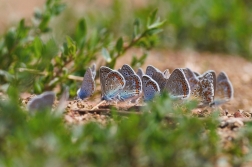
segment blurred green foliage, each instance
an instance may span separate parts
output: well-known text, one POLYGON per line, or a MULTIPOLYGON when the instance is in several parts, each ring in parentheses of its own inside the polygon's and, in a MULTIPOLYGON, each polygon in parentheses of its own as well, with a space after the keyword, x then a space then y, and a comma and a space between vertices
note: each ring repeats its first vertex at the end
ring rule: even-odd
POLYGON ((159 10, 165 10, 164 6, 167 6, 167 13, 165 13, 167 20, 167 33, 174 42, 175 47, 187 46, 187 45, 196 49, 197 50, 211 51, 218 52, 223 52, 235 55, 236 54, 240 55, 247 58, 252 59, 252 53, 251 40, 252 30, 251 26, 252 21, 250 18, 252 14, 251 10, 252 4, 250 1, 244 1, 246 0, 238 1, 240 0, 222 1, 214 0, 210 1, 204 0, 193 0, 189 1, 183 0, 177 1, 165 1, 166 5, 162 5, 163 8, 159 10))

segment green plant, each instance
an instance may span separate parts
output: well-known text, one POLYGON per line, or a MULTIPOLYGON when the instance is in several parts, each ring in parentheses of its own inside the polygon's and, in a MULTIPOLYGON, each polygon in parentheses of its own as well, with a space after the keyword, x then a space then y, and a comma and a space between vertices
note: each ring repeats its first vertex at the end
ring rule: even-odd
MULTIPOLYGON (((27 26, 24 20, 21 20, 18 26, 10 29, 1 39, 2 43, 0 46, 0 57, 3 61, 0 62, 1 68, 1 84, 10 85, 18 87, 20 91, 29 91, 37 93, 47 90, 51 90, 59 85, 63 89, 67 84, 70 88, 70 94, 75 95, 77 88, 76 83, 71 80, 75 76, 80 76, 84 74, 86 68, 102 53, 108 66, 113 68, 118 58, 124 55, 125 52, 131 48, 136 47, 140 47, 147 50, 154 46, 153 40, 158 37, 155 35, 161 32, 164 21, 162 21, 156 16, 157 10, 151 13, 145 28, 141 29, 140 24, 140 20, 137 20, 132 27, 134 30, 131 41, 127 42, 128 36, 118 38, 118 40, 114 41, 113 33, 105 29, 98 29, 88 30, 85 19, 80 19, 73 34, 71 37, 67 35, 62 45, 57 42, 52 36, 53 33, 49 23, 52 18, 60 14, 66 6, 59 0, 48 0, 45 5, 44 10, 41 11, 37 10, 34 15, 35 21, 31 26, 27 26)), ((134 58, 132 65, 142 64, 148 54, 145 53, 140 59, 134 58)))

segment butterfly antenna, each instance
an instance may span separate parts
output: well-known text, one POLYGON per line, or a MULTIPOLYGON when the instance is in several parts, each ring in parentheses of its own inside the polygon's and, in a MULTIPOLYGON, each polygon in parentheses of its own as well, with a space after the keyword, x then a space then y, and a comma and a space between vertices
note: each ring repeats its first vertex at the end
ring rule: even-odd
POLYGON ((103 100, 100 102, 95 106, 91 109, 91 111, 99 108, 99 106, 106 102, 106 100, 103 100))

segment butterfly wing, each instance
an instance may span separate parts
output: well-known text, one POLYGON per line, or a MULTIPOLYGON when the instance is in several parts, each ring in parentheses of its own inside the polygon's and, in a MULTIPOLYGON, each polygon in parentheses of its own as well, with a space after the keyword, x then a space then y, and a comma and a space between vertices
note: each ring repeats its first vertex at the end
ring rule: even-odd
POLYGON ((228 77, 225 72, 220 72, 220 73, 217 78, 217 83, 224 80, 229 80, 228 77))
POLYGON ((163 90, 166 84, 167 80, 162 72, 153 66, 147 66, 146 73, 146 75, 150 76, 151 78, 157 82, 161 91, 163 90))
POLYGON ((81 87, 77 92, 77 94, 78 98, 82 99, 86 98, 90 96, 94 93, 95 89, 95 83, 93 74, 91 68, 88 68, 85 73, 82 83, 81 87))
POLYGON ((41 99, 37 97, 32 98, 28 103, 27 106, 28 111, 30 111, 30 112, 38 110, 40 107, 41 109, 42 104, 41 106, 41 99))
POLYGON ((137 72, 137 74, 140 78, 142 81, 142 76, 145 75, 142 69, 140 67, 137 72))
POLYGON ((185 99, 189 97, 190 95, 190 87, 188 82, 184 74, 182 69, 175 69, 172 73, 168 79, 168 80, 165 86, 165 90, 167 90, 170 94, 172 97, 176 98, 180 98, 185 99))
POLYGON ((232 84, 229 79, 227 75, 223 72, 222 72, 218 75, 217 80, 217 84, 215 94, 215 98, 214 103, 215 105, 219 105, 224 103, 228 101, 233 98, 233 88, 232 84))
POLYGON ((32 112, 35 111, 45 110, 47 108, 51 108, 55 99, 55 93, 50 91, 49 92, 45 92, 42 94, 38 96, 33 98, 28 102, 27 107, 28 111, 32 112))
POLYGON ((129 65, 125 64, 124 64, 121 69, 117 70, 125 77, 127 77, 135 74, 135 72, 129 65))
POLYGON ((122 91, 120 91, 119 98, 121 100, 126 100, 131 99, 137 96, 141 93, 141 87, 142 87, 140 78, 138 77, 134 71, 129 65, 125 64, 126 65, 123 65, 121 69, 118 70, 123 76, 125 80, 125 85, 122 91))
POLYGON ((103 85, 104 85, 103 87, 102 100, 108 100, 108 101, 116 99, 121 90, 124 88, 125 84, 125 80, 123 76, 117 71, 114 71, 114 70, 110 72, 107 75, 103 85))
POLYGON ((213 102, 214 98, 214 87, 215 77, 212 72, 213 71, 209 71, 203 74, 198 77, 199 81, 197 85, 191 94, 195 97, 200 99, 201 104, 199 105, 204 106, 211 104, 213 102))
POLYGON ((146 75, 150 76, 150 77, 154 76, 152 75, 158 71, 159 70, 154 67, 155 66, 150 65, 148 67, 147 65, 146 71, 146 75))
POLYGON ((139 97, 139 96, 142 92, 142 84, 141 80, 139 76, 134 74, 135 75, 133 75, 126 77, 125 78, 125 86, 122 91, 121 91, 119 95, 120 99, 121 100, 125 100, 139 97))
POLYGON ((156 94, 160 93, 160 89, 157 83, 157 82, 147 75, 143 75, 142 79, 142 83, 143 87, 142 88, 144 96, 144 99, 145 101, 149 101, 153 99, 156 94))
POLYGON ((99 70, 100 75, 100 79, 101 91, 101 95, 103 98, 105 91, 104 93, 105 87, 105 83, 108 73, 112 71, 112 69, 109 69, 111 68, 105 66, 101 66, 99 70))
POLYGON ((183 71, 188 82, 190 86, 191 92, 194 90, 198 83, 198 79, 195 75, 193 71, 192 72, 189 68, 185 68, 184 70, 183 68, 183 71))
POLYGON ((162 91, 165 87, 167 80, 164 76, 162 72, 157 71, 153 73, 152 78, 154 80, 158 83, 160 90, 162 91))

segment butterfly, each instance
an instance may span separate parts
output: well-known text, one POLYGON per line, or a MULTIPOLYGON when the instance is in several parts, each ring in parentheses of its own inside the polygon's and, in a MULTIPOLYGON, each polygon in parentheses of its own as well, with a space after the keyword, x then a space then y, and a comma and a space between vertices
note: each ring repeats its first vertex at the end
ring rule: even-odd
POLYGON ((212 70, 210 70, 201 75, 197 76, 196 77, 195 73, 188 68, 184 68, 183 71, 189 83, 191 90, 191 94, 193 98, 196 98, 200 100, 200 105, 198 106, 205 106, 209 105, 214 101, 214 97, 216 86, 216 76, 214 71, 212 70))
POLYGON ((168 91, 171 96, 171 97, 176 98, 186 99, 187 98, 190 96, 190 87, 188 82, 183 72, 183 70, 178 68, 173 71, 167 80, 166 84, 164 88, 164 90, 168 91))
POLYGON ((155 96, 155 95, 160 93, 160 89, 158 83, 149 76, 147 75, 143 75, 142 80, 142 84, 143 88, 142 86, 144 97, 144 101, 148 101, 152 100, 155 96))
POLYGON ((100 67, 100 79, 102 96, 102 100, 110 101, 118 99, 118 96, 121 91, 122 91, 125 86, 125 80, 123 76, 117 71, 116 71, 104 66, 100 67))
POLYGON ((212 106, 216 106, 225 103, 229 101, 233 98, 233 93, 234 93, 232 84, 229 79, 225 72, 221 72, 220 73, 217 78, 216 84, 216 88, 215 92, 214 101, 211 105, 212 106))
POLYGON ((161 91, 163 90, 166 84, 167 80, 163 72, 162 72, 153 66, 149 65, 148 67, 147 65, 146 71, 146 75, 150 76, 151 78, 157 82, 161 91))
POLYGON ((81 88, 78 89, 77 93, 77 97, 80 99, 84 99, 91 96, 94 93, 95 89, 95 80, 94 82, 95 75, 91 69, 92 68, 88 68, 85 73, 84 76, 82 83, 81 88))
POLYGON ((125 80, 125 85, 121 92, 120 90, 119 96, 119 99, 123 101, 130 99, 134 99, 139 97, 139 96, 142 92, 142 82, 140 78, 129 65, 125 64, 126 65, 123 65, 121 69, 118 70, 123 76, 125 80))
POLYGON ((199 97, 201 97, 201 102, 200 106, 205 106, 209 105, 213 102, 214 98, 215 91, 216 87, 216 76, 214 71, 210 70, 199 76, 198 77, 199 81, 197 87, 196 87, 194 92, 194 96, 199 97))
POLYGON ((46 109, 51 109, 54 101, 55 99, 55 93, 51 91, 47 91, 49 92, 45 92, 40 95, 37 96, 33 98, 28 102, 27 107, 28 111, 31 112, 38 111, 42 111, 46 109))

